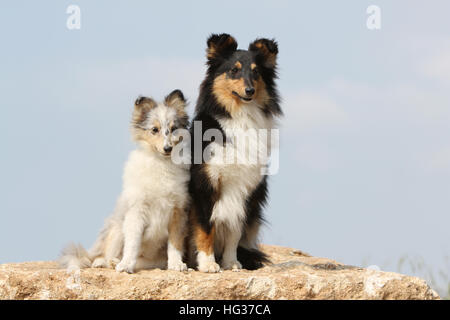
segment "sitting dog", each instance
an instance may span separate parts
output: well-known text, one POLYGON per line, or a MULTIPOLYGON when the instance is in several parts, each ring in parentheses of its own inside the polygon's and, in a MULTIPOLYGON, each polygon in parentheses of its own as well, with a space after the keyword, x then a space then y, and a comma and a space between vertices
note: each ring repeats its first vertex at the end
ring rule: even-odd
POLYGON ((184 243, 187 230, 187 209, 189 205, 188 182, 190 177, 188 166, 176 164, 171 159, 172 148, 181 140, 174 130, 188 126, 188 117, 185 110, 186 101, 181 90, 175 90, 165 98, 164 103, 157 103, 152 98, 141 97, 136 100, 132 119, 131 131, 133 139, 137 142, 138 148, 130 153, 123 175, 123 190, 118 200, 114 213, 107 221, 92 249, 88 252, 79 245, 71 245, 63 250, 59 264, 69 269, 92 267, 101 268, 114 268, 118 271, 132 273, 139 269, 164 268, 180 271, 187 270, 187 265, 183 263, 184 243))
MULTIPOLYGON (((256 40, 249 45, 248 50, 239 50, 235 39, 227 34, 212 34, 207 41, 207 70, 205 79, 202 83, 191 129, 191 136, 195 137, 197 123, 202 124, 199 130, 201 138, 212 132, 218 132, 223 139, 217 140, 201 141, 200 152, 196 151, 194 142, 189 190, 192 198, 192 208, 190 212, 190 264, 196 265, 200 272, 217 272, 221 269, 257 269, 269 260, 258 248, 258 236, 260 227, 263 221, 263 208, 266 202, 268 190, 267 177, 260 172, 267 166, 263 163, 221 163, 220 158, 226 154, 241 154, 237 145, 232 141, 232 137, 239 138, 240 132, 267 132, 275 129, 277 118, 282 115, 276 83, 276 60, 278 52, 278 46, 276 41, 262 38, 256 40), (195 163, 196 154, 205 154, 208 150, 212 150, 209 162, 204 159, 195 163)), ((253 138, 259 150, 270 150, 270 145, 253 138)))

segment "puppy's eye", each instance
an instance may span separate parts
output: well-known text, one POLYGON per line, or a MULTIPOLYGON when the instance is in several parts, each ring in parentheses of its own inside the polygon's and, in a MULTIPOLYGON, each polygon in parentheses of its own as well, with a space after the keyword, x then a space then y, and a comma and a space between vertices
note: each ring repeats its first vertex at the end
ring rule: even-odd
POLYGON ((157 127, 153 127, 151 130, 152 133, 155 134, 159 132, 159 129, 157 127))
POLYGON ((240 70, 236 67, 235 67, 231 69, 231 73, 234 74, 235 74, 240 70))
POLYGON ((178 129, 176 126, 172 126, 174 127, 171 127, 170 131, 173 132, 178 129))
POLYGON ((253 75, 255 78, 258 77, 259 73, 257 69, 255 69, 257 68, 253 69, 253 75))

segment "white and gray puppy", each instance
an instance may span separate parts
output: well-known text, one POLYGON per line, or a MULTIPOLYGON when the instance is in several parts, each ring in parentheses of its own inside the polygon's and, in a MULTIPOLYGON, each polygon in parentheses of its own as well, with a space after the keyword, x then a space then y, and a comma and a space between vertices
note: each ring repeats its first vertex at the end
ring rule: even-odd
POLYGON ((187 127, 188 119, 185 109, 186 101, 180 90, 175 90, 165 98, 164 103, 157 103, 153 99, 145 97, 138 98, 135 103, 131 128, 132 138, 137 142, 138 148, 130 153, 123 175, 123 190, 119 198, 113 215, 107 219, 104 227, 91 250, 86 251, 79 245, 70 245, 63 250, 59 261, 61 265, 69 269, 74 269, 90 267, 110 268, 131 273, 139 269, 164 268, 181 271, 188 269, 183 261, 184 242, 187 231, 187 210, 189 199, 187 187, 190 175, 186 165, 175 164, 171 159, 172 148, 181 140, 174 130, 187 127))

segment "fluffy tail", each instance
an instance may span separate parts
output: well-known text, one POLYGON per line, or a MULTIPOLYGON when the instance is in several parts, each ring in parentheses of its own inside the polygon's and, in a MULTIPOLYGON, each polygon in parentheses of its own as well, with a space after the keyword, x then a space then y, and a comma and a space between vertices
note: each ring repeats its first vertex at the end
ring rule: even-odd
POLYGON ((86 268, 90 267, 92 265, 92 261, 87 251, 79 244, 69 244, 62 250, 60 255, 59 262, 60 266, 69 270, 79 269, 86 268))
POLYGON ((250 270, 254 270, 258 269, 262 267, 264 263, 270 263, 270 261, 267 255, 261 251, 257 249, 253 249, 245 248, 241 246, 239 246, 237 250, 237 256, 238 260, 242 265, 244 269, 250 270))

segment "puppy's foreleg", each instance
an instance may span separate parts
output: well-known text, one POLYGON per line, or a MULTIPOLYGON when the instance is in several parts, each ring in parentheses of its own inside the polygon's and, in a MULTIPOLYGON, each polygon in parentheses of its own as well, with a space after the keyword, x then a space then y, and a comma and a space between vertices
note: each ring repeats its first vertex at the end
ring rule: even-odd
POLYGON ((169 223, 169 227, 168 252, 168 269, 172 270, 181 271, 187 270, 187 266, 182 260, 184 252, 184 242, 186 234, 186 228, 187 216, 185 210, 175 209, 169 223))
POLYGON ((114 268, 120 261, 120 255, 122 254, 124 243, 123 231, 120 225, 116 223, 112 224, 108 235, 106 239, 105 251, 104 258, 104 262, 108 268, 114 268))
POLYGON ((116 266, 116 270, 120 272, 124 271, 129 273, 133 273, 136 265, 137 259, 139 255, 141 246, 142 238, 144 227, 144 222, 141 209, 138 205, 130 209, 125 216, 123 224, 124 243, 123 256, 121 262, 116 266))

